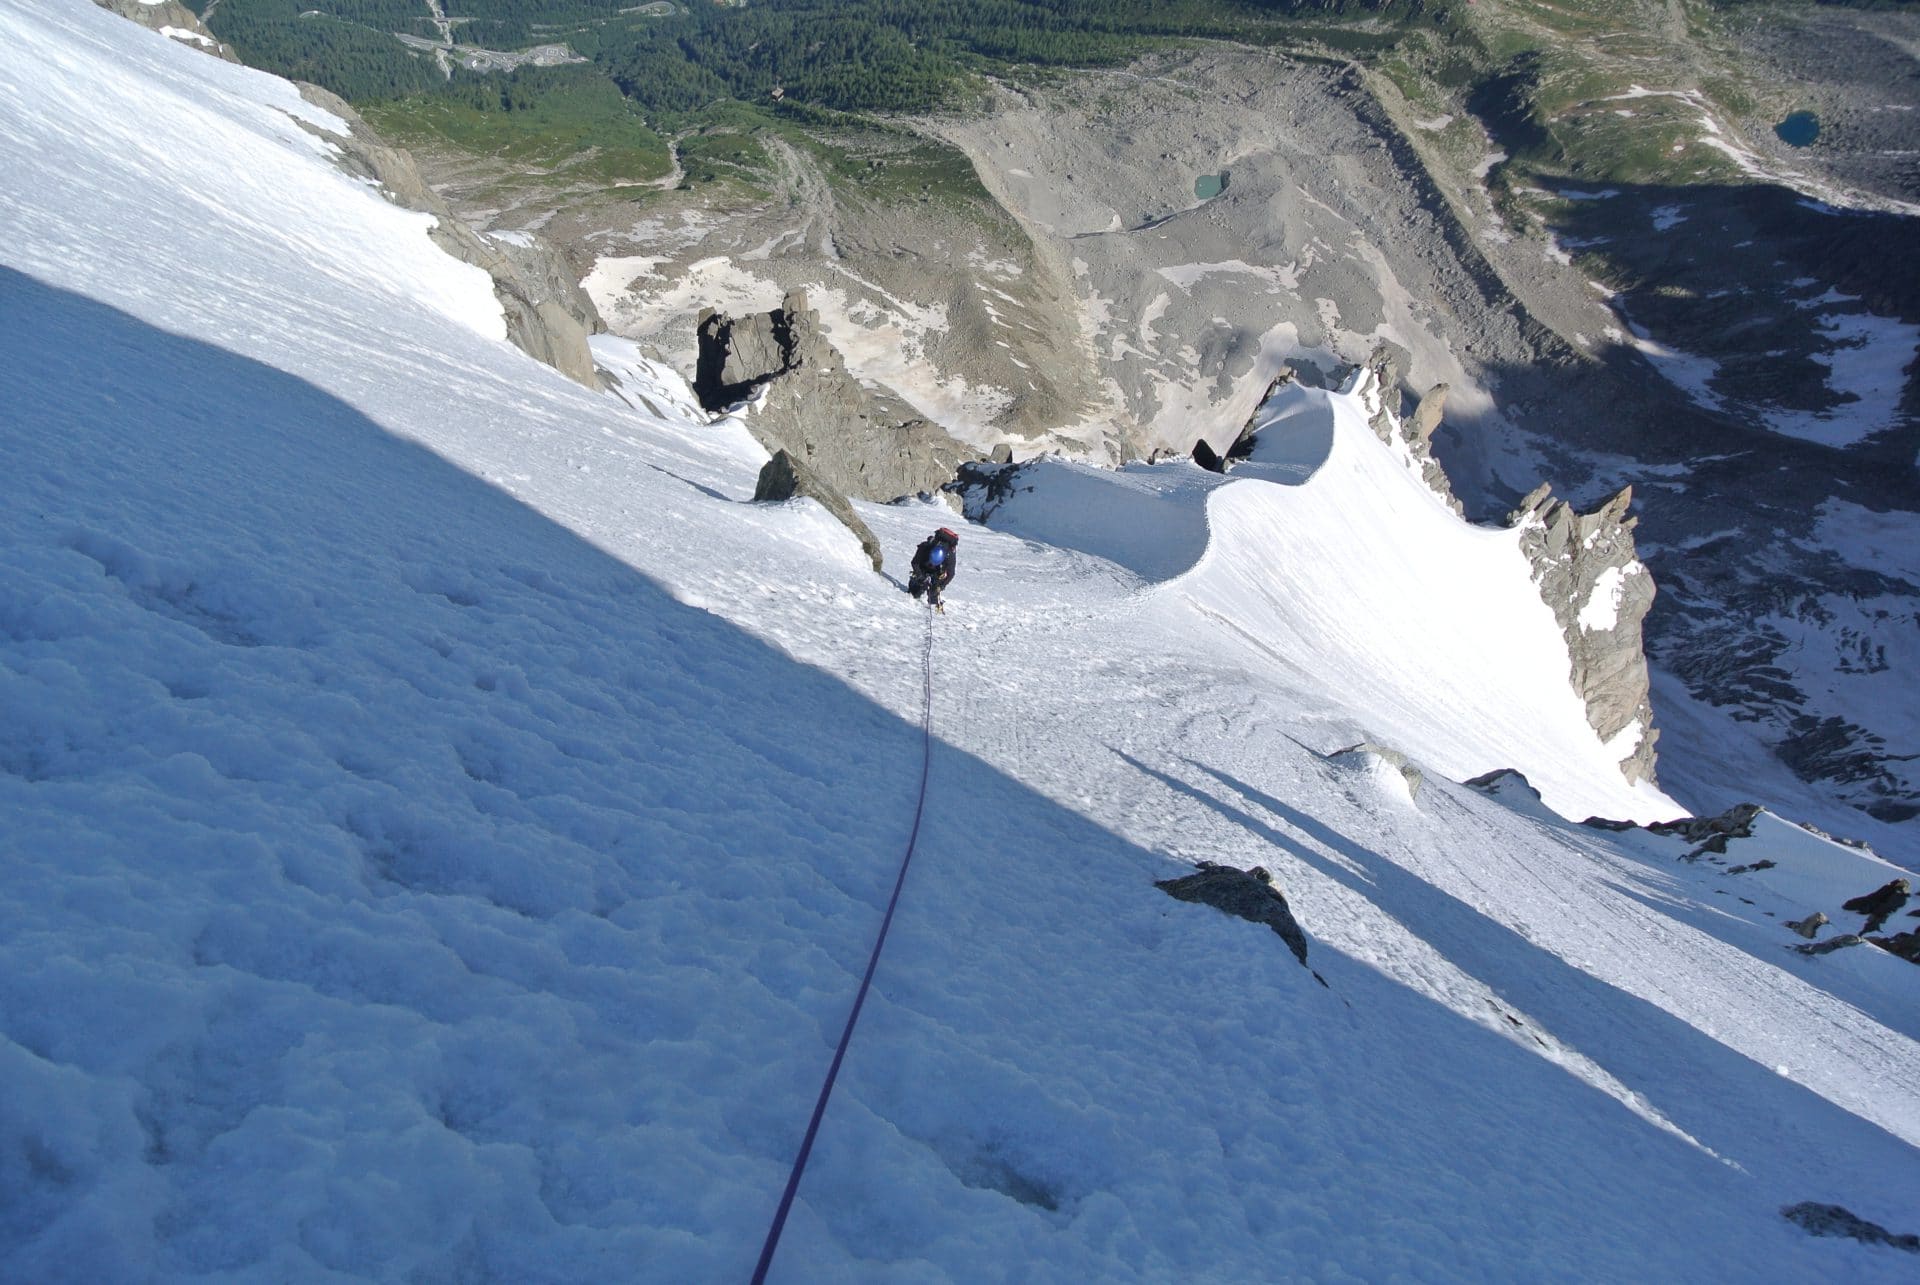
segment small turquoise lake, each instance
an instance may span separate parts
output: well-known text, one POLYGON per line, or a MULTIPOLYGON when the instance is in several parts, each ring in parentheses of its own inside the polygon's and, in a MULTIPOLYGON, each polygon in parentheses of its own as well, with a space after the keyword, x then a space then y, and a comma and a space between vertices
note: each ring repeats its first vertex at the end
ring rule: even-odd
POLYGON ((1781 140, 1794 147, 1805 147, 1813 143, 1819 136, 1820 128, 1817 116, 1813 112, 1799 111, 1789 115, 1775 127, 1775 133, 1781 140))
POLYGON ((1194 181, 1194 190, 1196 198, 1202 201, 1212 199, 1226 189, 1230 175, 1224 171, 1218 174, 1201 175, 1194 181))

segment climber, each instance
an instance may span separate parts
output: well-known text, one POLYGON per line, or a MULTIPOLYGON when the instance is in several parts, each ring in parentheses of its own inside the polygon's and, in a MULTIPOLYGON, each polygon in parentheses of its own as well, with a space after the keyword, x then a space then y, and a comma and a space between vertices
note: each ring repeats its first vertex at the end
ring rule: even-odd
POLYGON ((925 592, 928 603, 937 610, 944 610, 940 593, 951 581, 957 568, 957 533, 943 526, 918 546, 911 562, 912 572, 907 589, 917 599, 925 592))

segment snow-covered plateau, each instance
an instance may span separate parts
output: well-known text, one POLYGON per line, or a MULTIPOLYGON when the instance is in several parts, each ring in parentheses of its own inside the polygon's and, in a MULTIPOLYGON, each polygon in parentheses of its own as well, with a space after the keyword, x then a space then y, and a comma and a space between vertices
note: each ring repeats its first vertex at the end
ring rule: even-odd
POLYGON ((614 389, 589 391, 509 347, 487 276, 437 249, 427 223, 329 164, 340 124, 293 89, 75 0, 0 0, 0 443, 0 1281, 739 1281, 753 1268, 915 825, 925 665, 932 670, 927 808, 894 927, 773 1265, 772 1280, 1912 1280, 1920 1259, 1898 1246, 1811 1235, 1781 1209, 1820 1201, 1902 1234, 1920 1230, 1920 972, 1871 944, 1810 956, 1786 923, 1823 911, 1827 938, 1865 926, 1841 905, 1902 872, 1768 813, 1715 844, 1584 817, 1653 822, 1680 809, 1619 773, 1569 686, 1565 646, 1511 533, 1462 524, 1366 425, 1365 387, 1290 390, 1266 404, 1254 457, 1225 479, 1184 463, 1114 470, 1050 463, 984 527, 931 504, 857 505, 888 553, 888 576, 813 502, 748 503, 765 453, 736 420, 707 422, 677 376, 616 339, 596 344, 614 389), (1306 969, 1269 930, 1154 889, 1203 861, 1270 871, 1310 943, 1306 969), (940 617, 899 591, 912 545, 939 524, 961 525, 960 573, 940 617))

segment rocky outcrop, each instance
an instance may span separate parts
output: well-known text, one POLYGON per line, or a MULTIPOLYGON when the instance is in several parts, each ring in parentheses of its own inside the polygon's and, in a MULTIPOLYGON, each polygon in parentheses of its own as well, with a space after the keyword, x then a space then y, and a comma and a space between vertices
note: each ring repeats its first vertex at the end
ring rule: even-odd
POLYGON ((857 537, 874 570, 880 572, 883 566, 883 555, 878 539, 854 511, 850 503, 815 473, 785 450, 778 450, 761 470, 753 498, 754 502, 780 502, 799 497, 815 499, 857 537))
POLYGON ((971 521, 985 523, 999 507, 1018 490, 1031 488, 1030 482, 1023 486, 1021 480, 1028 464, 970 461, 959 466, 954 480, 943 489, 960 499, 964 516, 971 521))
POLYGON ((1407 429, 1409 437, 1430 445, 1433 435, 1443 420, 1446 399, 1450 386, 1440 382, 1430 389, 1419 401, 1414 414, 1408 422, 1407 429))
POLYGON ((217 40, 203 25, 198 15, 177 0, 94 0, 99 6, 182 43, 231 62, 239 62, 231 47, 217 40))
POLYGON ((1741 803, 1711 818, 1690 817, 1672 821, 1649 823, 1645 828, 1652 834, 1681 838, 1696 847, 1685 856, 1691 860, 1703 854, 1725 855, 1729 840, 1751 837, 1753 823, 1763 811, 1759 804, 1741 803))
POLYGON ((1819 932, 1829 921, 1824 912, 1816 912, 1800 920, 1788 921, 1785 926, 1809 941, 1816 939, 1819 932))
POLYGON ((523 231, 498 231, 485 234, 485 239, 504 256, 531 298, 557 305, 589 335, 604 333, 607 328, 591 298, 581 286, 578 273, 557 246, 535 234, 523 231))
MULTIPOLYGON (((1283 365, 1268 385, 1253 413, 1224 453, 1218 452, 1204 438, 1196 439, 1189 456, 1197 466, 1212 472, 1224 474, 1232 464, 1250 456, 1254 450, 1260 409, 1281 389, 1296 380, 1296 373, 1292 367, 1283 365)), ((1174 453, 1156 450, 1148 462, 1157 463, 1174 453)))
POLYGON ((1843 949, 1859 946, 1866 944, 1865 938, 1857 934, 1848 933, 1836 936, 1825 941, 1809 945, 1792 947, 1795 951, 1810 956, 1818 956, 1828 954, 1843 949))
POLYGON ((1920 1235, 1891 1233, 1886 1228, 1858 1217, 1842 1206, 1812 1202, 1805 1202, 1781 1209, 1781 1215, 1816 1236, 1851 1238, 1869 1244, 1879 1244, 1920 1254, 1920 1235))
POLYGON ((1561 627, 1570 651, 1572 686, 1586 704, 1589 723, 1603 740, 1619 746, 1621 770, 1629 781, 1654 780, 1656 731, 1654 726, 1641 626, 1656 593, 1652 578, 1637 556, 1633 534, 1638 519, 1627 516, 1632 488, 1623 489, 1591 514, 1579 514, 1567 503, 1553 499, 1549 485, 1542 484, 1509 515, 1508 526, 1521 528, 1520 544, 1533 569, 1533 581, 1561 627))
POLYGON ((973 453, 891 394, 866 388, 847 371, 840 355, 826 337, 804 291, 792 291, 773 312, 732 318, 707 309, 700 315, 695 391, 706 408, 717 411, 753 399, 745 425, 770 450, 787 450, 836 489, 851 497, 883 501, 941 487, 973 453))
POLYGON ((350 137, 327 136, 336 149, 335 163, 350 174, 375 181, 396 204, 435 216, 431 238, 450 254, 489 273, 505 317, 509 338, 525 352, 587 387, 602 387, 588 345, 588 335, 606 328, 556 252, 529 234, 513 233, 518 246, 482 235, 456 218, 447 204, 427 186, 410 154, 385 144, 344 100, 320 87, 302 84, 301 92, 309 101, 342 118, 350 126, 350 137))
POLYGON ((1202 438, 1195 442, 1191 455, 1193 462, 1201 468, 1211 472, 1223 474, 1226 472, 1226 460, 1202 438))
POLYGON ((1418 470, 1426 485, 1458 514, 1464 516, 1464 507, 1452 492, 1451 485, 1440 462, 1432 455, 1430 440, 1444 407, 1446 385, 1438 385, 1421 399, 1419 410, 1410 418, 1404 416, 1398 360, 1388 347, 1377 348, 1365 366, 1372 378, 1368 404, 1372 412, 1368 421, 1378 437, 1403 455, 1418 470))
POLYGON ((1272 875, 1262 867, 1244 870, 1201 861, 1196 874, 1155 882, 1155 886, 1182 901, 1208 904, 1243 919, 1268 925, 1285 943, 1303 967, 1307 965, 1307 939, 1294 918, 1282 892, 1272 884, 1272 875))
MULTIPOLYGON (((1248 457, 1252 452, 1256 435, 1250 423, 1236 438, 1224 454, 1215 451, 1205 439, 1197 439, 1191 451, 1191 457, 1198 466, 1212 472, 1225 474, 1231 464, 1248 457)), ((1276 388, 1280 381, 1276 381, 1276 388)))
POLYGON ((1872 944, 1911 963, 1920 964, 1920 933, 1910 931, 1888 936, 1875 936, 1866 939, 1872 944))
POLYGON ((1861 930, 1864 935, 1879 931, 1890 917, 1905 905, 1910 893, 1910 881, 1905 878, 1897 878, 1872 892, 1843 902, 1841 909, 1866 916, 1866 922, 1861 930))

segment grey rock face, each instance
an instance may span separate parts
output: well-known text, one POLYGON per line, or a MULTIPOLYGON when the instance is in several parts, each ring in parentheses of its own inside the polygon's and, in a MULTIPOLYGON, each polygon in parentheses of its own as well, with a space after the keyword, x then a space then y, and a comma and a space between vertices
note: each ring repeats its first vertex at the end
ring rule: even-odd
POLYGON ((1654 780, 1656 730, 1650 701, 1648 669, 1643 648, 1642 624, 1655 596, 1652 578, 1638 558, 1632 533, 1638 520, 1627 516, 1633 493, 1626 487, 1591 514, 1579 514, 1567 503, 1553 500, 1550 486, 1542 484, 1509 515, 1508 524, 1522 529, 1521 546, 1533 569, 1533 579, 1568 642, 1573 687, 1586 704, 1590 726, 1606 741, 1637 724, 1641 733, 1619 764, 1628 781, 1654 780))
POLYGON ((1450 386, 1444 382, 1434 385, 1420 400, 1408 426, 1410 434, 1423 442, 1430 442, 1435 431, 1443 420, 1446 397, 1450 386))
POLYGON ((1892 1233, 1879 1225, 1860 1218, 1842 1206, 1812 1202, 1804 1202, 1781 1209, 1782 1216, 1804 1228, 1812 1235, 1851 1238, 1870 1244, 1880 1244, 1920 1254, 1920 1235, 1892 1233))
POLYGON ((857 537, 875 572, 882 571, 883 555, 878 539, 854 511, 848 501, 811 470, 784 450, 778 450, 761 470, 753 499, 757 502, 782 502, 799 496, 816 500, 857 537))
POLYGON ((1244 870, 1203 861, 1195 874, 1173 879, 1155 882, 1155 886, 1182 901, 1204 903, 1251 922, 1267 924, 1285 943, 1303 967, 1307 965, 1307 939, 1292 915, 1284 895, 1272 884, 1270 873, 1261 867, 1244 870))
POLYGON ((1455 496, 1443 467, 1432 454, 1430 438, 1439 421, 1444 405, 1446 385, 1438 385, 1421 400, 1419 411, 1411 418, 1402 416, 1403 400, 1401 395, 1399 361, 1385 346, 1376 349, 1366 365, 1375 377, 1380 402, 1369 422, 1377 435, 1389 445, 1400 443, 1418 465, 1425 483, 1458 514, 1464 515, 1463 505, 1455 496))
POLYGON ((533 233, 516 232, 509 234, 490 234, 485 237, 512 266, 514 273, 528 288, 532 297, 559 305, 588 335, 605 333, 607 328, 591 299, 579 283, 579 275, 558 247, 533 233))
POLYGON ((378 182, 396 204, 435 216, 431 238, 450 254, 489 273, 503 310, 510 340, 527 353, 587 387, 602 387, 587 342, 589 333, 605 329, 576 282, 560 288, 556 283, 570 277, 555 251, 541 248, 537 239, 531 247, 512 247, 481 235, 455 217, 447 204, 427 186, 410 154, 385 144, 344 100, 315 85, 300 86, 303 97, 348 122, 350 138, 327 137, 339 149, 334 162, 349 173, 378 182))
POLYGON ((756 396, 765 399, 744 418, 749 431, 770 450, 788 450, 836 489, 852 497, 883 501, 941 487, 973 453, 891 394, 866 388, 853 377, 820 327, 819 315, 808 308, 805 291, 791 291, 774 311, 734 319, 708 309, 697 323, 699 348, 694 388, 704 407, 717 410, 756 396))
POLYGON ((1808 940, 1815 940, 1820 929, 1830 922, 1824 912, 1816 912, 1804 919, 1787 922, 1786 927, 1808 940))
POLYGON ((1842 909, 1867 916, 1862 933, 1876 933, 1891 916, 1906 904, 1910 893, 1910 881, 1900 877, 1871 892, 1842 903, 1842 909))

